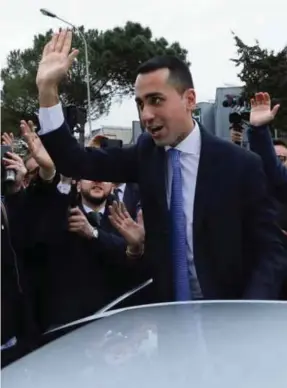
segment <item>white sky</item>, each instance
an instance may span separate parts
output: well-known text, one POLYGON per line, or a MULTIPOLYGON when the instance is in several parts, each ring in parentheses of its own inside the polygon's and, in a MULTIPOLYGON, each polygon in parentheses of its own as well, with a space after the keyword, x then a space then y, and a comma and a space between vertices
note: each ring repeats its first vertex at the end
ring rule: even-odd
MULTIPOLYGON (((119 0, 94 1, 90 0, 2 0, 0 15, 0 63, 2 67, 10 50, 19 48, 23 49, 32 45, 33 36, 38 33, 43 33, 50 28, 56 29, 64 24, 56 20, 44 16, 39 12, 39 8, 46 8, 63 18, 77 25, 83 25, 87 28, 96 28, 103 30, 117 26, 123 26, 127 20, 140 22, 143 26, 149 26, 156 37, 164 36, 169 42, 178 41, 189 53, 189 60, 193 63, 191 68, 199 101, 214 99, 216 87, 226 84, 240 85, 236 75, 237 70, 229 59, 235 55, 234 43, 230 31, 233 30, 244 42, 252 44, 257 38, 261 45, 276 51, 283 48, 287 41, 287 4, 286 0, 178 0, 169 2, 162 0, 147 0, 143 1, 119 0)), ((114 106, 109 115, 100 119, 95 125, 104 124, 130 126, 132 120, 137 120, 137 113, 133 101, 125 101, 121 106, 114 106)))

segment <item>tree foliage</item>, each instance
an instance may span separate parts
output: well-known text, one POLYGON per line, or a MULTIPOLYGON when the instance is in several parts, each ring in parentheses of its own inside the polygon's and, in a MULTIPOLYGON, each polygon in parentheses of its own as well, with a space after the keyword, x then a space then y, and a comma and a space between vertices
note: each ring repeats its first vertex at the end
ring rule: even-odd
POLYGON ((238 58, 232 60, 236 65, 237 67, 241 67, 240 73, 238 75, 240 79, 244 84, 244 97, 249 100, 256 92, 268 92, 272 99, 273 104, 280 103, 281 107, 274 123, 276 128, 283 132, 287 132, 287 46, 280 51, 276 53, 260 47, 259 42, 255 41, 255 45, 251 46, 246 45, 238 36, 234 35, 238 58))
MULTIPOLYGON (((91 97, 92 105, 92 118, 96 119, 104 113, 108 113, 112 102, 116 98, 120 100, 133 92, 133 85, 135 78, 135 71, 140 64, 154 55, 170 54, 176 55, 187 62, 187 51, 176 42, 169 44, 165 38, 154 39, 150 29, 142 26, 138 23, 127 22, 125 26, 103 31, 92 29, 85 31, 83 26, 79 31, 85 36, 88 46, 91 97)), ((43 35, 34 36, 33 47, 23 50, 14 50, 9 53, 7 60, 7 66, 3 68, 1 73, 3 84, 1 99, 2 111, 2 128, 8 131, 17 128, 20 119, 28 119, 33 117, 38 108, 36 83, 35 83, 37 68, 44 45, 51 38, 52 30, 43 35)), ((86 76, 85 55, 83 42, 79 34, 75 33, 73 45, 81 50, 77 60, 60 89, 62 102, 67 105, 74 104, 80 107, 87 108, 86 76)))

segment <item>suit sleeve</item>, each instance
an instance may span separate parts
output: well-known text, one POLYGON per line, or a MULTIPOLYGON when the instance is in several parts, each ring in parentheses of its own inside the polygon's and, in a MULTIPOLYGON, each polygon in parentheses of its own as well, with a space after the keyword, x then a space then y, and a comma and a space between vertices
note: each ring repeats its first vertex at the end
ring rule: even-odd
POLYGON ((277 157, 274 148, 272 141, 271 135, 268 127, 265 126, 256 128, 252 127, 248 129, 248 138, 250 145, 251 150, 256 153, 261 157, 268 180, 271 184, 276 197, 280 200, 285 197, 285 203, 287 200, 287 169, 280 161, 277 157))
POLYGON ((106 150, 91 148, 84 148, 80 146, 76 139, 72 136, 67 124, 64 120, 60 105, 49 108, 41 108, 39 114, 39 120, 41 128, 39 132, 40 137, 46 149, 50 155, 56 167, 57 172, 69 177, 76 179, 83 179, 100 181, 119 182, 136 182, 138 179, 138 169, 137 146, 132 146, 128 148, 120 149, 115 148, 106 150))
POLYGON ((94 247, 96 253, 98 257, 108 258, 111 264, 118 264, 120 265, 125 264, 126 259, 127 259, 126 255, 126 251, 127 245, 123 238, 112 233, 104 231, 103 229, 98 229, 99 234, 97 239, 87 240, 90 244, 92 251, 94 247))
POLYGON ((254 261, 252 264, 253 272, 246 289, 245 296, 248 299, 277 299, 281 288, 282 282, 287 272, 287 253, 283 245, 283 235, 276 221, 277 217, 272 198, 268 195, 267 188, 266 177, 263 170, 262 162, 256 155, 250 154, 248 160, 245 164, 245 180, 243 196, 245 216, 244 232, 251 248, 254 261))

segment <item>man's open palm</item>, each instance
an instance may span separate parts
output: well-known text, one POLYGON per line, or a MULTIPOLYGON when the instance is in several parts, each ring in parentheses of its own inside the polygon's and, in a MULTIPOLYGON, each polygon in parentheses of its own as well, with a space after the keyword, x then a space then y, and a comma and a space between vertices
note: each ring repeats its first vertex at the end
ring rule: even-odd
POLYGON ((142 244, 144 240, 145 236, 145 232, 142 213, 140 209, 137 219, 137 223, 132 219, 125 206, 122 202, 120 203, 114 202, 112 206, 109 207, 110 213, 109 219, 113 225, 124 238, 129 245, 137 246, 142 244))
POLYGON ((44 147, 40 139, 33 129, 34 126, 32 121, 27 122, 22 120, 20 126, 22 135, 27 143, 28 144, 29 152, 39 165, 41 167, 46 169, 50 169, 54 168, 54 164, 48 153, 44 147))
POLYGON ((42 85, 57 86, 62 79, 66 77, 67 73, 78 54, 78 50, 74 49, 71 52, 72 35, 71 31, 64 30, 60 32, 53 35, 52 39, 48 42, 44 48, 41 61, 39 65, 38 70, 36 81, 37 85, 42 85))
POLYGON ((267 125, 274 119, 280 107, 279 103, 278 105, 276 105, 271 111, 271 102, 270 97, 268 93, 257 93, 254 99, 251 99, 250 124, 256 127, 267 125))

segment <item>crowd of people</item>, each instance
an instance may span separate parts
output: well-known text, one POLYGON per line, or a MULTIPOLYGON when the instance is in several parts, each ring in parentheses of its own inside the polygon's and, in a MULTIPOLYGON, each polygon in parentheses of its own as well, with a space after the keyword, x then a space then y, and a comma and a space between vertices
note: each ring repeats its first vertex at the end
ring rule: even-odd
MULTIPOLYGON (((7 133, 2 134, 2 143, 12 148, 2 159, 3 171, 15 171, 15 179, 11 181, 2 180, 2 248, 1 343, 2 367, 62 334, 45 334, 54 328, 93 314, 123 293, 152 277, 154 283, 126 301, 125 306, 163 302, 208 299, 260 299, 287 300, 287 145, 282 141, 273 144, 269 128, 280 107, 272 107, 268 93, 258 93, 251 102, 250 127, 248 133, 251 151, 212 136, 191 115, 197 103, 190 69, 180 60, 167 56, 153 58, 139 67, 135 84, 136 101, 142 125, 146 130, 135 145, 125 148, 100 148, 94 140, 86 148, 82 148, 71 134, 64 117, 58 91, 59 82, 67 73, 78 53, 76 49, 71 50, 72 32, 61 31, 45 46, 36 81, 39 93, 39 132, 35 131, 34 123, 21 121, 20 129, 30 152, 25 159, 13 152, 13 137, 7 133)), ((231 131, 232 140, 236 144, 241 134, 231 131)))

